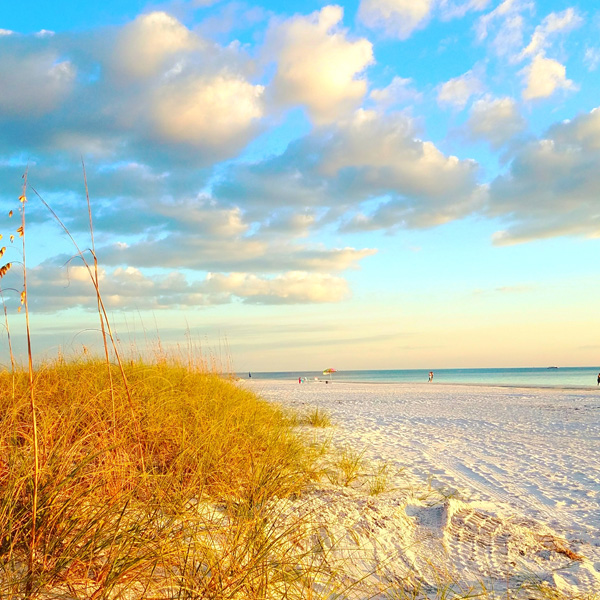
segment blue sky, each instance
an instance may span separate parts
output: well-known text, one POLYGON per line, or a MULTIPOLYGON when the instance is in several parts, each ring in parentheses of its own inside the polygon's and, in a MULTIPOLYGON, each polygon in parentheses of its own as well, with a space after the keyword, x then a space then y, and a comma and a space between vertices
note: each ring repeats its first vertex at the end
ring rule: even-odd
MULTIPOLYGON (((238 2, 193 0, 153 3, 120 0, 101 3, 37 2, 0 8, 0 228, 13 268, 2 282, 16 348, 23 349, 23 313, 16 313, 22 281, 20 245, 8 241, 20 223, 7 212, 17 211, 23 171, 29 174, 26 233, 30 308, 37 357, 76 353, 100 343, 92 288, 72 246, 33 191, 51 205, 84 250, 90 246, 81 157, 85 163, 94 217, 95 244, 101 267, 101 291, 125 351, 152 351, 158 344, 176 349, 192 342, 240 371, 505 366, 596 365, 600 359, 598 258, 600 227, 600 10, 592 0, 358 0, 335 5, 324 2, 238 2)), ((4 330, 1 360, 7 362, 4 330)))

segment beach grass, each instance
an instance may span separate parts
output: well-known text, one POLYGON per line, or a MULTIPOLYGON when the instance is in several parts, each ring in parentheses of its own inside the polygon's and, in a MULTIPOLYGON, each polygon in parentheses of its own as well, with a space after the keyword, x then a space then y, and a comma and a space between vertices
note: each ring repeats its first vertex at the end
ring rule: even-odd
POLYGON ((29 403, 29 381, 26 369, 0 373, 0 594, 1 598, 58 597, 61 592, 77 598, 144 597, 150 589, 156 597, 265 597, 261 590, 276 584, 302 587, 288 543, 291 532, 269 526, 267 514, 273 501, 295 496, 315 475, 311 450, 294 432, 289 419, 279 410, 217 374, 191 370, 176 363, 151 364, 132 362, 124 364, 132 405, 116 372, 110 381, 104 361, 88 359, 69 362, 60 359, 36 369, 35 386, 39 451, 37 509, 33 522, 32 442, 33 432, 29 403), (30 559, 31 531, 35 527, 35 549, 30 559))
POLYGON ((332 423, 331 419, 327 413, 322 409, 317 407, 304 414, 300 420, 300 424, 304 424, 322 428, 331 427, 332 423))

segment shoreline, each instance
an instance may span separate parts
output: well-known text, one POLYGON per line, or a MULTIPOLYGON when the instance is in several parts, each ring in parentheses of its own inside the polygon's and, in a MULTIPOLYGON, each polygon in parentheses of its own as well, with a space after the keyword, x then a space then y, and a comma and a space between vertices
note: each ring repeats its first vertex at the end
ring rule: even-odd
POLYGON ((427 581, 433 576, 422 561, 423 554, 433 556, 446 571, 471 582, 485 581, 497 587, 502 585, 502 574, 534 573, 551 587, 570 594, 600 594, 600 467, 597 460, 597 448, 600 443, 600 404, 594 388, 562 388, 436 383, 340 382, 324 385, 309 385, 287 380, 250 379, 242 383, 267 400, 300 412, 317 408, 329 414, 334 426, 325 432, 335 448, 362 452, 371 465, 385 464, 398 473, 393 482, 394 490, 371 499, 362 489, 335 491, 326 485, 309 496, 308 501, 340 538, 366 519, 372 535, 363 541, 374 566, 382 546, 401 557, 404 571, 390 571, 390 577, 405 577, 407 565, 427 581), (406 545, 417 544, 422 550, 415 553, 406 545), (433 494, 438 500, 428 505, 427 494, 433 494))
MULTIPOLYGON (((429 382, 383 381, 366 381, 354 380, 350 381, 338 380, 330 381, 328 385, 351 385, 358 384, 363 385, 386 386, 417 386, 432 387, 436 386, 459 387, 501 388, 518 389, 560 390, 571 391, 598 391, 600 399, 600 386, 556 385, 530 384, 497 383, 459 382, 441 382, 437 381, 429 382)), ((314 381, 309 380, 300 384, 298 383, 297 379, 275 378, 262 378, 253 376, 252 378, 247 378, 239 377, 238 381, 263 382, 290 383, 298 385, 313 385, 325 384, 325 380, 314 381)))

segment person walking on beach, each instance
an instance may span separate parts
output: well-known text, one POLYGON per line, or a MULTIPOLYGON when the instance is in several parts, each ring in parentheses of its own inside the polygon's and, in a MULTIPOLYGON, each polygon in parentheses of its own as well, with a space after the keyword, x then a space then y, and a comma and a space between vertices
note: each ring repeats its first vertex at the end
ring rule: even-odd
POLYGON ((434 374, 432 370, 431 372, 430 370, 429 375, 428 381, 431 382, 433 381, 434 374))
POLYGON ((600 386, 600 374, 599 372, 597 379, 597 385, 600 386))

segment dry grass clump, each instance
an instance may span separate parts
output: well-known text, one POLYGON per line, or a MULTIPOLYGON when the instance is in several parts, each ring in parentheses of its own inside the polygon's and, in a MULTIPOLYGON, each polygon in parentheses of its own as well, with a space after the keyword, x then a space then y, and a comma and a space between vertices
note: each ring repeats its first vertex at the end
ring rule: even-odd
POLYGON ((32 520, 31 429, 28 373, 18 369, 14 375, 15 396, 12 400, 13 375, 5 370, 0 377, 0 597, 131 598, 265 598, 276 581, 290 590, 286 597, 294 597, 291 590, 303 588, 302 576, 293 569, 298 560, 288 543, 291 532, 269 528, 267 515, 273 500, 296 495, 313 476, 312 459, 304 443, 294 434, 286 417, 276 408, 214 374, 193 371, 176 364, 129 363, 125 368, 131 400, 116 373, 113 377, 114 407, 106 365, 103 361, 83 360, 67 363, 60 360, 36 370, 35 382, 38 421, 39 468, 34 561, 30 564, 32 520))
POLYGON ((314 427, 323 428, 330 427, 332 426, 332 422, 328 414, 323 410, 317 407, 304 414, 300 419, 299 423, 303 425, 309 425, 314 427))

